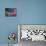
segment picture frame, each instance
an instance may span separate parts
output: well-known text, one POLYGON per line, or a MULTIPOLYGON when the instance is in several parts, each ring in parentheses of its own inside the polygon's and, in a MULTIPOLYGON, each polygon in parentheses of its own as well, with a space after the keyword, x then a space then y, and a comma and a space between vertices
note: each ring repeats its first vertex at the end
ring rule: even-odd
POLYGON ((11 17, 12 15, 12 17, 16 16, 16 8, 5 8, 5 16, 7 16, 11 17))

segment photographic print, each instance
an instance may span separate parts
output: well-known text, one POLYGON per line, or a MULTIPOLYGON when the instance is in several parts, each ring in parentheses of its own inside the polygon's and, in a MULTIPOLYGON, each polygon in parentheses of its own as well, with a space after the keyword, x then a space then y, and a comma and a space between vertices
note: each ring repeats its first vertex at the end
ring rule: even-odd
POLYGON ((5 8, 5 16, 16 16, 16 8, 5 8))

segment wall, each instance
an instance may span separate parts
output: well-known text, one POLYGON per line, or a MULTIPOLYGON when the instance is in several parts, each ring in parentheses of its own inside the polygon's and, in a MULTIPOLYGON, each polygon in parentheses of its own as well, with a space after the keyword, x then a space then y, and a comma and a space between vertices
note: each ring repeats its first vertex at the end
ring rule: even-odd
POLYGON ((17 28, 17 24, 46 24, 46 0, 0 0, 0 44, 7 43, 8 43, 8 41, 7 37, 10 31, 11 32, 17 32, 18 31, 17 28), (11 8, 17 8, 17 16, 15 17, 5 17, 5 8, 8 8, 6 7, 11 8))
POLYGON ((22 3, 22 14, 20 20, 21 22, 19 23, 26 24, 46 24, 46 19, 45 21, 46 17, 46 0, 23 0, 22 3))
MULTIPOLYGON (((19 23, 18 19, 18 15, 15 17, 5 17, 5 8, 16 8, 17 4, 16 5, 17 1, 13 0, 0 0, 0 44, 3 44, 8 43, 8 34, 11 32, 16 32, 17 35, 17 24, 19 23)), ((17 43, 17 38, 16 41, 17 43)), ((19 3, 18 2, 18 4, 19 4, 19 3)))

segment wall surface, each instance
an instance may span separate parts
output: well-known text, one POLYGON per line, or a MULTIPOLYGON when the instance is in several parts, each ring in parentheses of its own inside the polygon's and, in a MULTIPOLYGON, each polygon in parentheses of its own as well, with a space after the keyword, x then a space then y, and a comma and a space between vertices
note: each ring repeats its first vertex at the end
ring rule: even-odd
MULTIPOLYGON (((46 24, 46 0, 0 0, 0 44, 7 44, 8 43, 8 39, 7 39, 9 32, 16 32, 17 33, 18 32, 17 28, 17 24, 46 24), (5 17, 5 8, 17 8, 17 16, 15 17, 5 17)), ((16 41, 17 43, 17 40, 16 41)))

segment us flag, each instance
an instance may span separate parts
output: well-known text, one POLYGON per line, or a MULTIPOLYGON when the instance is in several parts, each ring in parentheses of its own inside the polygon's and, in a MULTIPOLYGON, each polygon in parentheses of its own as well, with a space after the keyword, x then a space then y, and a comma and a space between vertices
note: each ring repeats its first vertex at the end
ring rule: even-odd
POLYGON ((16 8, 5 8, 5 16, 16 16, 16 8))

